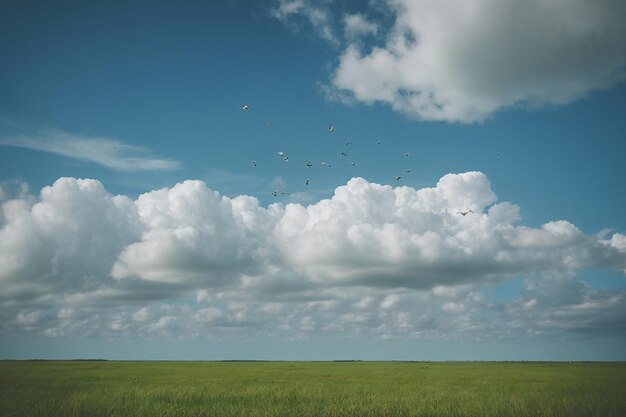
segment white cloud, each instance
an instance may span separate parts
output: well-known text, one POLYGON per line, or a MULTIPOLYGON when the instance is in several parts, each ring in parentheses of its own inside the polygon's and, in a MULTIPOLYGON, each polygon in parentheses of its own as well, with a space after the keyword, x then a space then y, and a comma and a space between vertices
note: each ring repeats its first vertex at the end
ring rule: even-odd
POLYGON ((400 299, 399 295, 397 294, 392 294, 387 296, 381 301, 380 306, 381 309, 389 309, 393 307, 397 304, 400 299))
POLYGON ((496 198, 485 175, 478 172, 445 175, 435 187, 416 190, 409 187, 396 188, 371 183, 357 177, 336 190, 333 197, 305 207, 297 204, 288 204, 275 229, 276 242, 287 264, 304 272, 313 281, 323 285, 362 285, 386 288, 430 288, 440 285, 500 281, 517 274, 555 269, 571 271, 602 265, 614 267, 613 258, 623 259, 619 252, 596 237, 586 235, 567 221, 550 222, 537 229, 518 225, 519 209, 510 203, 495 204, 496 198), (470 209, 474 212, 464 217, 457 212, 470 209))
POLYGON ((42 189, 38 201, 33 203, 31 198, 16 199, 5 202, 1 205, 4 223, 0 229, 0 281, 4 285, 0 299, 11 300, 44 296, 51 292, 62 291, 71 288, 75 291, 94 291, 99 287, 122 248, 139 238, 141 227, 131 199, 123 196, 114 196, 107 192, 99 181, 92 180, 61 178, 52 185, 42 189))
POLYGON ((77 335, 154 335, 158 336, 287 332, 298 338, 315 331, 381 337, 440 337, 449 333, 508 335, 507 320, 517 323, 519 332, 528 327, 543 333, 553 328, 563 332, 590 331, 595 324, 608 334, 626 314, 624 291, 595 291, 574 276, 584 268, 626 268, 625 235, 587 235, 570 223, 559 219, 535 228, 521 225, 518 206, 498 202, 487 177, 478 171, 443 176, 434 187, 418 189, 380 185, 356 177, 337 189, 332 197, 306 206, 294 203, 261 207, 255 197, 224 197, 197 180, 142 194, 136 199, 111 195, 98 181, 63 178, 43 189, 38 197, 24 196, 3 202, 0 238, 0 334, 26 330, 52 336, 77 335), (508 304, 491 303, 479 289, 518 275, 527 277, 522 294, 508 304), (169 299, 179 300, 178 305, 154 305, 169 299), (502 321, 486 320, 494 314, 504 314, 502 321), (191 305, 180 305, 180 299, 196 299, 191 305), (536 325, 528 322, 529 310, 538 321, 536 325), (457 211, 470 209, 475 212, 462 217, 457 211), (549 321, 539 320, 544 313, 549 321))
POLYGON ((67 319, 72 318, 75 314, 74 308, 66 307, 64 308, 63 308, 57 313, 57 317, 63 319, 67 319))
MULTIPOLYGON (((418 119, 468 123, 484 120, 500 110, 516 106, 536 107, 546 105, 561 105, 574 101, 593 91, 611 87, 626 79, 626 3, 620 0, 469 0, 461 2, 454 0, 382 0, 373 5, 374 14, 379 7, 396 17, 386 32, 377 23, 367 19, 367 13, 343 15, 345 30, 344 50, 332 79, 334 87, 352 94, 356 100, 369 104, 379 102, 388 104, 395 110, 418 119), (384 43, 377 46, 363 45, 358 35, 382 33, 384 37, 384 43)), ((301 0, 281 0, 273 15, 289 24, 292 16, 301 15, 307 17, 322 37, 338 45, 338 40, 333 34, 333 12, 329 5, 312 6, 312 2, 301 0)))
POLYGON ((142 322, 148 320, 151 316, 150 308, 144 307, 134 312, 131 316, 133 321, 142 322))
POLYGON ((136 281, 173 284, 178 288, 198 290, 197 300, 210 300, 210 288, 237 288, 268 293, 314 290, 314 286, 355 285, 392 288, 438 288, 436 294, 444 294, 443 286, 503 280, 515 274, 551 270, 573 271, 598 266, 622 268, 624 264, 623 235, 615 233, 608 239, 586 235, 567 221, 553 221, 536 228, 519 225, 519 208, 509 203, 495 204, 496 197, 486 176, 478 171, 443 176, 435 187, 419 189, 375 184, 357 177, 337 189, 333 197, 307 206, 295 203, 261 207, 255 197, 241 196, 229 198, 209 189, 201 181, 189 181, 139 196, 135 201, 123 196, 111 196, 98 181, 64 178, 43 189, 38 201, 31 203, 32 198, 10 200, 1 205, 5 223, 0 230, 0 279, 7 284, 4 297, 44 297, 50 290, 73 288, 72 301, 77 302, 88 293, 103 299, 118 297, 136 281), (456 212, 471 209, 473 213, 463 216, 456 212))
POLYGON ((337 44, 338 42, 333 29, 332 20, 327 4, 329 2, 320 1, 298 0, 278 0, 276 7, 271 10, 271 14, 276 18, 284 22, 289 24, 296 29, 298 28, 293 22, 293 17, 298 16, 304 17, 313 27, 319 36, 331 43, 337 44))
POLYGON ((27 200, 31 197, 29 188, 28 184, 19 180, 16 179, 12 180, 8 180, 0 182, 0 204, 4 202, 12 199, 16 199, 27 200))
POLYGON ((168 315, 160 317, 157 321, 153 323, 148 326, 149 331, 158 334, 166 336, 171 331, 175 328, 180 317, 168 315))
POLYGON ((138 171, 165 170, 173 170, 181 168, 179 162, 169 159, 151 157, 149 151, 142 147, 129 145, 107 138, 80 136, 57 131, 42 131, 36 134, 0 138, 0 145, 27 148, 47 152, 98 164, 114 170, 131 172, 138 171))
POLYGON ((369 21, 360 13, 355 14, 349 14, 344 17, 344 23, 346 36, 351 39, 356 38, 363 35, 371 34, 375 35, 378 31, 378 24, 369 21))
POLYGON ((436 286, 432 289, 433 295, 434 295, 445 300, 457 300, 462 297, 466 296, 471 289, 471 287, 467 285, 449 287, 451 286, 436 286))
POLYGON ((606 241, 606 243, 616 249, 620 252, 622 253, 626 253, 626 235, 616 233, 614 234, 613 234, 610 240, 606 241))
POLYGON ((623 270, 624 274, 626 274, 626 235, 618 233, 614 233, 609 240, 601 240, 601 244, 602 243, 613 250, 610 251, 615 255, 611 260, 607 259, 607 261, 612 262, 613 266, 619 268, 623 270))
POLYGON ((259 207, 257 198, 242 196, 231 199, 208 189, 201 181, 187 181, 170 189, 164 189, 144 194, 137 199, 135 206, 141 222, 147 228, 140 240, 127 246, 120 254, 112 269, 112 276, 118 280, 135 276, 144 280, 168 283, 184 283, 195 282, 204 285, 219 285, 237 279, 243 274, 252 273, 263 263, 271 246, 268 241, 276 212, 259 207))
POLYGON ((222 318, 223 314, 221 310, 213 307, 208 307, 210 308, 205 308, 198 310, 194 316, 194 320, 201 322, 211 322, 222 318))
POLYGON ((21 325, 31 326, 37 324, 37 323, 41 318, 42 317, 41 313, 37 311, 32 311, 34 312, 24 313, 19 313, 16 318, 16 323, 20 324, 21 325))
POLYGON ((339 89, 333 85, 328 85, 317 81, 316 86, 320 94, 324 97, 326 101, 330 103, 335 102, 339 102, 346 105, 351 106, 357 102, 349 91, 339 89))
POLYGON ((626 293, 623 288, 612 291, 595 290, 572 275, 558 272, 547 272, 534 277, 530 277, 526 280, 521 298, 513 301, 506 306, 506 314, 520 325, 521 330, 527 333, 544 334, 556 334, 571 333, 595 335, 603 335, 608 333, 626 337, 626 328, 624 320, 626 316, 626 293))

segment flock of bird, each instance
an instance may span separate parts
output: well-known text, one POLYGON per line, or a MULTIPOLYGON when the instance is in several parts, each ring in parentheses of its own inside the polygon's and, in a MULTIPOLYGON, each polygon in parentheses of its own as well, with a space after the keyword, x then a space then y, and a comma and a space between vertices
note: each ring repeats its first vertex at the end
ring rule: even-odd
MULTIPOLYGON (((271 193, 274 197, 287 196, 290 194, 282 190, 275 190, 271 193)), ((285 163, 289 161, 289 156, 283 151, 275 152, 285 163)), ((471 210, 466 210, 464 211, 457 211, 458 214, 464 217, 470 213, 475 213, 471 210)), ((327 129, 330 135, 335 132, 335 128, 334 124, 329 124, 327 129)), ((320 165, 330 168, 334 167, 330 162, 320 161, 320 165)), ((303 162, 307 168, 313 167, 313 162, 307 159, 303 162)), ((247 104, 241 105, 241 110, 248 111, 251 107, 247 104)), ((348 158, 349 154, 343 150, 339 155, 344 158, 348 158)), ((311 182, 311 178, 306 178, 303 185, 309 186, 311 182)), ((404 177, 401 175, 396 175, 394 179, 398 182, 404 177)), ((407 159, 411 157, 411 152, 405 152, 404 155, 407 159)), ((257 160, 251 160, 252 166, 257 167, 257 160)), ((411 174, 411 169, 404 169, 404 174, 411 174)), ((346 146, 352 145, 352 140, 345 141, 346 146)), ((383 140, 376 140, 377 145, 383 145, 383 140)), ((350 165, 355 166, 358 165, 356 161, 352 161, 350 165)))

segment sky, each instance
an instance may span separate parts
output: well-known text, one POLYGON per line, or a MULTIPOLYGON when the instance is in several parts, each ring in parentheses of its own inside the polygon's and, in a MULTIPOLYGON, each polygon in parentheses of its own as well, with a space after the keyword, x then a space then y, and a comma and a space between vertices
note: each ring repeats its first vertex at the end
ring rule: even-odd
POLYGON ((0 359, 75 358, 201 360, 240 359, 297 360, 626 360, 626 53, 626 4, 619 0, 438 0, 271 0, 230 2, 2 2, 0 10, 0 359))

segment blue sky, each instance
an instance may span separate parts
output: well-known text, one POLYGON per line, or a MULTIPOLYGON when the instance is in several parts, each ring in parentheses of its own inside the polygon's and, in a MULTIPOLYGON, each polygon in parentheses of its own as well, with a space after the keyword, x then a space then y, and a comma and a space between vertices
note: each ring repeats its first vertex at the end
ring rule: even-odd
POLYGON ((0 358, 75 357, 198 359, 266 358, 273 359, 626 359, 626 250, 625 185, 626 79, 625 8, 620 2, 576 0, 576 7, 559 8, 542 1, 498 6, 487 0, 474 0, 459 8, 448 1, 311 2, 304 0, 258 2, 61 4, 15 3, 0 7, 0 204, 0 280, 4 289, 0 302, 0 358))

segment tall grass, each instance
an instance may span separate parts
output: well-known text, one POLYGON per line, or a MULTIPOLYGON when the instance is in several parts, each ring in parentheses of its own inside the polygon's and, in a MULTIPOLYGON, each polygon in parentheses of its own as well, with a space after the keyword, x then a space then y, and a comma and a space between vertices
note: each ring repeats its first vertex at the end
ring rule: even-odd
POLYGON ((14 362, 0 362, 0 417, 141 416, 355 416, 528 416, 538 417, 561 416, 626 416, 626 363, 577 363, 572 366, 564 363, 440 363, 358 362, 344 363, 282 362, 14 362))

